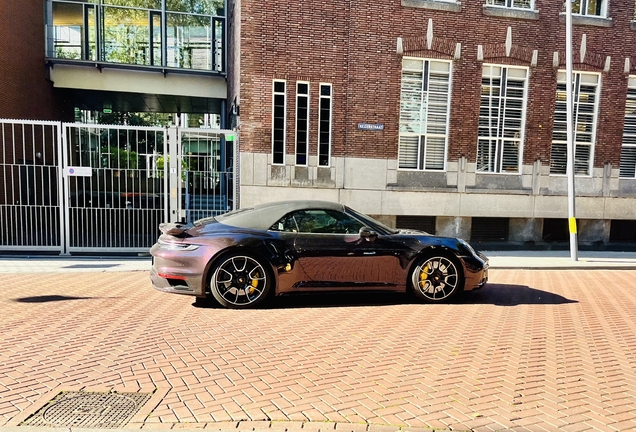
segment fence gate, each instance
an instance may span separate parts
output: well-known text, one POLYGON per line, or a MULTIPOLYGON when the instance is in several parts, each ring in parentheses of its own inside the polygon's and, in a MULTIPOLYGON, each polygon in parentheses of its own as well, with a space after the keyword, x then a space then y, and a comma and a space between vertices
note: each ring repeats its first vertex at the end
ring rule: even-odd
POLYGON ((228 189, 231 193, 233 185, 228 169, 226 143, 218 132, 202 129, 179 129, 178 141, 182 152, 180 168, 180 176, 183 183, 182 192, 182 214, 188 222, 207 217, 224 213, 232 209, 232 199, 228 195, 228 189))
POLYGON ((157 227, 160 222, 167 220, 165 197, 166 185, 168 180, 161 162, 166 148, 166 134, 164 128, 149 128, 63 123, 64 154, 65 204, 66 214, 64 231, 69 252, 128 251, 147 251, 157 238, 157 227))
POLYGON ((0 162, 0 215, 2 222, 0 229, 0 250, 51 251, 60 253, 147 252, 159 235, 158 224, 165 221, 193 220, 226 212, 233 208, 234 185, 231 164, 235 143, 224 139, 232 132, 218 130, 139 127, 68 123, 0 121, 3 153, 0 162))
POLYGON ((0 201, 0 250, 10 251, 33 250, 48 252, 62 251, 61 210, 61 192, 62 188, 60 123, 51 122, 28 122, 8 120, 0 120, 0 201))

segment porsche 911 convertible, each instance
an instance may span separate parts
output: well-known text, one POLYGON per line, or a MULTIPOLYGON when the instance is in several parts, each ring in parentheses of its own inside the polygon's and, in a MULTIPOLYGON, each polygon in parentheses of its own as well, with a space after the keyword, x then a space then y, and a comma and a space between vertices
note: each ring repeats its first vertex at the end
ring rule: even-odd
POLYGON ((191 295, 201 299, 214 299, 226 308, 244 308, 256 306, 270 296, 296 293, 346 291, 376 291, 411 292, 424 302, 441 302, 450 300, 461 292, 481 288, 488 280, 488 259, 461 239, 435 236, 419 231, 392 229, 367 216, 339 203, 316 201, 290 201, 266 204, 241 209, 215 217, 202 219, 190 224, 166 223, 160 225, 161 235, 150 251, 152 256, 151 283, 160 291, 191 295))

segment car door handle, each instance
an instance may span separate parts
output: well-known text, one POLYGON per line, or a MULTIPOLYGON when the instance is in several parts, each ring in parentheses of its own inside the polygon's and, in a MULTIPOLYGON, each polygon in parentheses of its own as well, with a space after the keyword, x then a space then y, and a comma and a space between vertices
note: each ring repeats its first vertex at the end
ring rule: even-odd
POLYGON ((372 251, 368 252, 363 252, 363 255, 375 255, 376 253, 375 251, 372 251))

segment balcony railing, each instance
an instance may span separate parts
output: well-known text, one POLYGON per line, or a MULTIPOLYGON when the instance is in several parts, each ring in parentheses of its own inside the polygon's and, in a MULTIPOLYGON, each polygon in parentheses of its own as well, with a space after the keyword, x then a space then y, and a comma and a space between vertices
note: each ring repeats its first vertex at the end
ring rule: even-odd
POLYGON ((226 21, 224 15, 224 0, 47 0, 47 50, 46 55, 47 59, 89 61, 99 63, 133 65, 226 73, 226 21))

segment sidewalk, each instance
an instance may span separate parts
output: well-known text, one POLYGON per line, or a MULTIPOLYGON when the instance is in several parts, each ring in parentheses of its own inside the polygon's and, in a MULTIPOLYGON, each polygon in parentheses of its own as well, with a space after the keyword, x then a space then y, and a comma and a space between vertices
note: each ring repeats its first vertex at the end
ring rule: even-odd
POLYGON ((578 260, 572 260, 569 251, 482 251, 489 258, 490 268, 503 269, 549 269, 553 270, 576 269, 602 270, 610 268, 615 269, 636 269, 636 252, 583 251, 579 251, 578 256, 578 260))
MULTIPOLYGON (((543 269, 554 270, 577 269, 602 270, 610 268, 615 269, 636 269, 636 252, 614 252, 580 251, 577 261, 572 260, 569 251, 482 251, 489 259, 491 269, 543 269)), ((70 256, 0 256, 0 273, 46 273, 89 272, 107 272, 150 271, 151 257, 92 257, 70 256)))
POLYGON ((150 271, 151 263, 151 257, 133 257, 135 256, 110 257, 55 256, 0 256, 0 273, 48 273, 109 272, 150 271))

